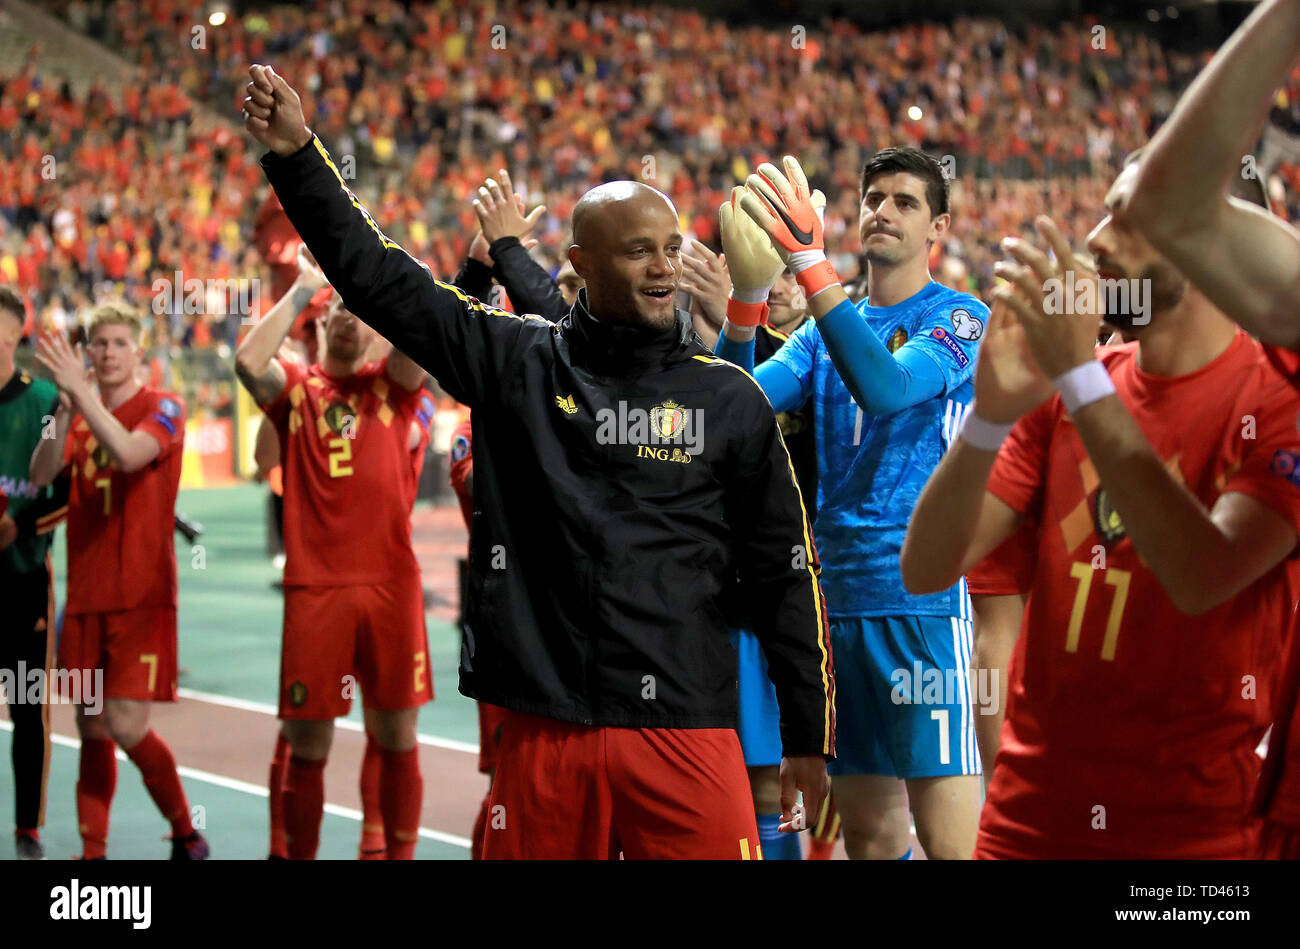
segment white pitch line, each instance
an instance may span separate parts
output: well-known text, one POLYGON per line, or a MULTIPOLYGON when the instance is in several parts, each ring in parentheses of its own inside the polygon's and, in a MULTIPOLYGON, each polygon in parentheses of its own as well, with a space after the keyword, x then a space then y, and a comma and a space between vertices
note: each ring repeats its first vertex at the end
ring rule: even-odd
MULTIPOLYGON (((209 693, 180 687, 176 692, 180 698, 278 717, 278 710, 275 706, 218 694, 209 693)), ((419 744, 476 755, 480 752, 479 745, 431 735, 419 734, 417 738, 419 744)), ((353 732, 364 733, 364 727, 362 723, 343 718, 336 718, 335 723, 336 727, 353 732)))
MULTIPOLYGON (((268 788, 187 766, 177 765, 179 775, 198 781, 264 798, 270 797, 268 788)), ((421 837, 469 849, 472 844, 470 839, 420 826, 418 833, 421 837)), ((360 822, 363 818, 362 811, 327 803, 323 806, 325 813, 360 822)), ((81 740, 51 732, 50 739, 53 744, 72 749, 80 749, 81 740)), ((0 729, 11 733, 14 727, 10 721, 0 721, 0 729)), ((118 760, 127 761, 127 756, 121 749, 115 747, 115 755, 118 760)))

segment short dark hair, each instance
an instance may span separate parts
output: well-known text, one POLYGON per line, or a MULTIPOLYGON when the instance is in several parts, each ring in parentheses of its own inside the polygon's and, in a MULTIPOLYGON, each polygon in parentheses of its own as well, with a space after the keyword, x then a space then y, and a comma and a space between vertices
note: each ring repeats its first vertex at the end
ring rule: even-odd
POLYGON ((26 306, 20 294, 10 286, 0 284, 0 310, 14 315, 21 325, 26 323, 26 306))
MULTIPOLYGON (((1268 198, 1266 185, 1262 176, 1257 173, 1247 177, 1235 173, 1231 179, 1229 192, 1231 196, 1255 205, 1271 212, 1271 204, 1268 198)), ((1129 153, 1123 158, 1122 168, 1126 168, 1140 159, 1148 146, 1143 145, 1129 153)))
POLYGON ((920 178, 925 184, 925 194, 932 218, 949 212, 949 182, 938 160, 919 149, 909 146, 886 148, 874 154, 864 166, 861 179, 861 193, 864 197, 871 182, 880 175, 904 172, 920 178))

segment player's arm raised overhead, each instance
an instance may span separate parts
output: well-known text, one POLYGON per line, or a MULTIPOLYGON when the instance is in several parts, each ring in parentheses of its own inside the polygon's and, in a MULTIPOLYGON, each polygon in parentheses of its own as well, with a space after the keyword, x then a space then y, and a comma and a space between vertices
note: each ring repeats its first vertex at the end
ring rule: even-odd
MULTIPOLYGON (((727 519, 733 530, 742 594, 753 611, 753 628, 763 650, 778 699, 783 755, 791 764, 783 769, 783 813, 788 823, 795 798, 793 780, 804 793, 805 813, 817 815, 826 792, 825 757, 834 755, 834 676, 828 625, 818 575, 820 567, 812 534, 790 460, 772 410, 756 389, 745 388, 733 407, 746 424, 739 426, 733 465, 726 486, 727 519)), ((718 366, 718 372, 735 373, 732 367, 718 366)))
POLYGON ((907 589, 916 595, 948 589, 1020 526, 1024 515, 987 490, 988 478, 998 458, 999 443, 1014 428, 1017 467, 1028 494, 1041 484, 1043 439, 1036 422, 1042 410, 1031 412, 1051 395, 1051 385, 1037 368, 1026 347, 1024 333, 1005 306, 994 305, 977 358, 974 383, 975 397, 959 437, 955 439, 927 482, 912 513, 900 557, 901 576, 907 589))
POLYGON ((1280 219, 1228 196, 1233 177, 1252 172, 1249 155, 1271 103, 1270 97, 1300 56, 1300 0, 1266 0, 1239 28, 1184 93, 1172 115, 1149 144, 1140 167, 1121 175, 1106 202, 1117 220, 1142 234, 1223 312, 1263 341, 1294 349, 1300 347, 1300 233, 1280 219))
MULTIPOLYGON (((123 472, 129 474, 141 469, 157 458, 163 448, 156 437, 142 429, 128 430, 101 401, 87 378, 81 345, 74 350, 62 332, 44 334, 38 341, 35 353, 37 361, 47 368, 61 391, 67 395, 73 408, 80 413, 95 436, 123 472)), ((67 421, 59 422, 60 411, 56 416, 56 438, 42 441, 34 453, 30 473, 34 482, 40 485, 49 484, 64 466, 62 455, 71 413, 67 413, 67 421), (46 450, 46 441, 57 443, 57 457, 54 444, 46 450)))
POLYGON ((858 405, 875 416, 889 415, 939 396, 950 385, 937 361, 924 347, 939 345, 932 340, 915 340, 892 354, 870 329, 848 297, 826 257, 819 209, 826 203, 820 192, 811 192, 800 164, 791 156, 785 156, 783 172, 767 162, 750 179, 740 202, 746 216, 769 238, 773 249, 790 267, 808 299, 809 309, 838 373, 858 405))
MULTIPOLYGON (((995 270, 1010 282, 994 292, 1014 310, 1039 367, 1059 391, 1099 477, 1134 546, 1179 611, 1198 616, 1232 597, 1280 563, 1296 547, 1297 535, 1291 520, 1264 499, 1280 507, 1279 492, 1269 491, 1257 468, 1269 469, 1278 425, 1292 438, 1294 418, 1263 415, 1258 421, 1261 430, 1238 475, 1231 478, 1209 512, 1158 456, 1120 399, 1103 365, 1094 358, 1096 316, 1050 315, 1044 311, 1044 283, 1062 278, 1061 266, 1026 241, 1010 239, 1003 243, 1016 262, 999 262, 995 270)), ((1059 261, 1070 262, 1074 255, 1053 222, 1041 216, 1036 223, 1059 261)), ((1074 281, 1077 285, 1096 276, 1084 270, 1074 281)))
POLYGON ((499 169, 500 182, 489 177, 479 189, 472 203, 480 223, 482 236, 487 243, 493 276, 503 285, 515 312, 536 314, 554 323, 567 314, 569 309, 554 279, 528 252, 538 241, 528 236, 546 209, 542 204, 524 216, 522 196, 515 192, 508 170, 499 169))
POLYGON ((356 197, 348 190, 324 148, 305 125, 299 97, 284 79, 265 66, 253 65, 244 106, 246 129, 272 151, 260 161, 290 220, 348 309, 435 376, 444 389, 460 402, 473 405, 497 392, 497 368, 504 364, 532 318, 515 316, 472 299, 450 284, 435 280, 428 269, 383 234, 356 197))
POLYGON ((268 405, 282 393, 286 384, 286 374, 276 357, 296 318, 309 304, 313 296, 327 284, 323 275, 313 262, 306 247, 300 244, 297 259, 298 275, 293 284, 264 316, 247 333, 236 350, 235 367, 238 378, 259 405, 268 405))

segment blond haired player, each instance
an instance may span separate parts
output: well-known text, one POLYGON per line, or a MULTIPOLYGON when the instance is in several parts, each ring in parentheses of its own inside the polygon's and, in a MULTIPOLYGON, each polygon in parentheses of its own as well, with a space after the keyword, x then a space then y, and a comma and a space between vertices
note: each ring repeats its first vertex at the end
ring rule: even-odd
POLYGON ((139 312, 123 302, 107 302, 94 309, 87 329, 94 384, 87 378, 80 345, 75 351, 60 332, 39 339, 35 355, 67 398, 55 413, 55 438, 42 440, 32 455, 31 482, 48 485, 66 466, 71 468, 67 545, 67 605, 59 655, 60 667, 78 671, 84 681, 102 676, 103 714, 82 703, 77 710, 77 724, 82 740, 76 798, 84 859, 106 857, 110 807, 116 784, 115 743, 139 769, 150 795, 172 828, 172 859, 205 859, 209 846, 191 824, 189 807, 170 748, 149 726, 150 702, 176 700, 177 650, 177 569, 172 537, 184 442, 185 406, 177 395, 139 383, 137 372, 144 356, 139 312))

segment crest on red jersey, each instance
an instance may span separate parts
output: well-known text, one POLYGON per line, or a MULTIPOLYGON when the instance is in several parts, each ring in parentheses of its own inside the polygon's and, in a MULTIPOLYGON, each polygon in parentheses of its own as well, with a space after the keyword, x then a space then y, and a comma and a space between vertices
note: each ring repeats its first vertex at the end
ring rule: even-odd
POLYGON ((1105 488, 1100 487, 1096 496, 1094 514, 1094 522, 1097 535, 1108 545, 1122 541, 1127 534, 1118 511, 1112 506, 1105 488))
POLYGON ((342 434, 344 429, 348 424, 348 420, 354 418, 352 409, 347 403, 337 402, 330 405, 325 411, 323 416, 330 429, 336 434, 342 434))

